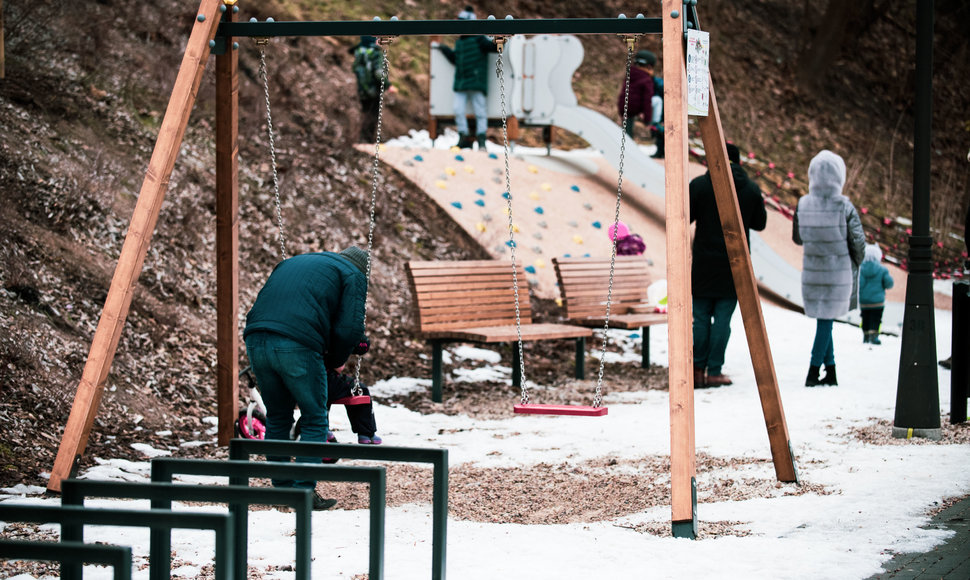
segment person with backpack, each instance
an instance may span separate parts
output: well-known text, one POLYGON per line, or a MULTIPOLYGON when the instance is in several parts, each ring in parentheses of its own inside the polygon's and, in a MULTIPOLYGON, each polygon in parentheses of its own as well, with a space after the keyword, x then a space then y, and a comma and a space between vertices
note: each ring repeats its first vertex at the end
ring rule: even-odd
MULTIPOLYGON (((455 75, 453 85, 454 96, 453 105, 456 127, 459 133, 459 148, 471 148, 476 141, 480 150, 485 149, 488 120, 487 114, 488 62, 488 54, 499 52, 496 43, 484 35, 462 35, 452 49, 437 42, 431 42, 432 49, 440 50, 455 67, 455 75), (475 135, 470 134, 466 111, 469 101, 472 106, 476 122, 475 135)), ((458 15, 458 20, 474 20, 476 16, 472 6, 466 6, 458 15)))
MULTIPOLYGON (((377 44, 376 36, 361 36, 359 43, 351 48, 349 52, 353 55, 353 62, 352 66, 357 82, 357 94, 361 109, 361 122, 359 136, 359 141, 365 143, 375 142, 380 104, 380 88, 384 72, 383 59, 383 52, 377 44)), ((393 93, 396 89, 388 83, 387 92, 393 93)))

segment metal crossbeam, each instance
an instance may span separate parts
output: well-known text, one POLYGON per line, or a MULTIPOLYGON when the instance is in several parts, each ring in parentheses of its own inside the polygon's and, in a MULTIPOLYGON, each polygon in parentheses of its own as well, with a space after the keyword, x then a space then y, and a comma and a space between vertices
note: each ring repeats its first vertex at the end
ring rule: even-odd
POLYGON ((661 18, 631 18, 539 19, 424 20, 346 21, 221 22, 216 37, 344 36, 358 36, 362 35, 385 36, 482 35, 501 36, 531 34, 612 34, 627 35, 660 34, 662 26, 661 18))

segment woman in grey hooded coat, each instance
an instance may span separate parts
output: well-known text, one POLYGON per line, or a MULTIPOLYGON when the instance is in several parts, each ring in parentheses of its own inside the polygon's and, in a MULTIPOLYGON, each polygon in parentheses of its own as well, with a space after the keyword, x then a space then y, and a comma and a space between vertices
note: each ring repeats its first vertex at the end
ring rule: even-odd
POLYGON ((806 386, 837 385, 832 332, 834 320, 857 307, 858 268, 864 258, 865 238, 860 218, 854 206, 842 192, 846 177, 846 167, 843 159, 832 151, 824 150, 813 158, 808 169, 809 193, 799 200, 793 227, 793 242, 803 246, 802 290, 805 315, 817 319, 816 334, 812 349, 806 386), (820 378, 820 368, 824 363, 825 375, 820 378))

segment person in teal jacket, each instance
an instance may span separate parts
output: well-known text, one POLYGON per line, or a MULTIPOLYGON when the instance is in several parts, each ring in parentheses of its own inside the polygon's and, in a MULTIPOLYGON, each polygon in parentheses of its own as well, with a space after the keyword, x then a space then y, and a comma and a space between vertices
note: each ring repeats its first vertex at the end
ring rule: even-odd
POLYGON ((863 342, 877 345, 882 344, 878 336, 885 304, 886 290, 893 287, 894 281, 886 267, 881 264, 883 254, 878 244, 867 244, 859 275, 859 304, 862 318, 863 342))
MULTIPOLYGON (((327 442, 329 429, 327 406, 327 369, 335 369, 344 365, 365 336, 364 317, 367 288, 367 253, 353 245, 338 253, 328 252, 302 254, 284 260, 277 265, 260 291, 248 315, 244 335, 247 352, 266 410, 266 439, 289 440, 296 406, 300 409, 301 441, 327 442)), ((316 481, 273 480, 273 486, 315 489, 316 481)), ((314 509, 327 509, 336 504, 336 500, 322 498, 314 492, 314 509)), ((299 457, 300 462, 320 462, 319 458, 299 457)), ((290 458, 268 457, 272 461, 288 461, 290 458)))
MULTIPOLYGON (((457 41, 453 50, 436 42, 432 42, 431 46, 441 51, 448 60, 455 65, 455 75, 453 84, 454 98, 453 105, 456 127, 460 136, 458 146, 462 148, 470 148, 476 140, 480 150, 485 149, 488 120, 487 116, 488 54, 497 52, 497 44, 485 36, 462 35, 457 41), (470 101, 476 121, 476 131, 474 136, 470 135, 466 110, 470 101)), ((458 16, 458 20, 472 20, 476 18, 473 7, 467 6, 458 16)))

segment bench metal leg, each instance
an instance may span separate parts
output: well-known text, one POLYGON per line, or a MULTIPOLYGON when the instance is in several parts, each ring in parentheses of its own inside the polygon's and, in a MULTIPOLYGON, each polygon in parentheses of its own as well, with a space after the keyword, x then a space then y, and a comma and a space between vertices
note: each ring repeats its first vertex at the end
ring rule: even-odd
POLYGON ((576 350, 575 374, 575 378, 580 380, 585 379, 585 337, 577 337, 575 346, 576 350))
POLYGON ((443 401, 443 391, 442 387, 443 377, 442 361, 443 353, 443 342, 438 340, 431 341, 433 351, 432 356, 432 401, 439 403, 443 401))
POLYGON ((647 369, 650 367, 650 350, 649 346, 650 338, 650 329, 648 325, 641 328, 642 343, 641 347, 642 353, 642 358, 641 367, 647 369))

